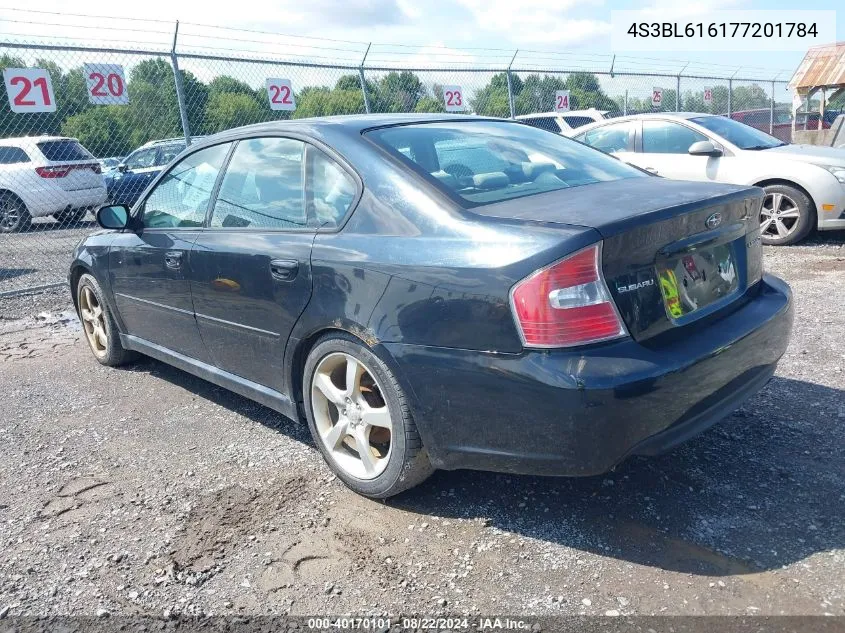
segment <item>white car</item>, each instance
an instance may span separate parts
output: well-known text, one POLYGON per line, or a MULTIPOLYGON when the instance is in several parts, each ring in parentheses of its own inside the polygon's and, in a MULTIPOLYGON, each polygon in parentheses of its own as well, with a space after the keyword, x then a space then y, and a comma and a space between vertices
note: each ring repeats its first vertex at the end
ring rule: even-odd
POLYGON ((777 245, 793 244, 804 238, 815 228, 822 230, 845 229, 845 151, 829 147, 788 144, 763 132, 727 117, 695 113, 657 113, 627 116, 589 125, 569 133, 571 137, 654 174, 672 179, 706 181, 761 186, 766 192, 761 212, 761 235, 763 243, 777 245))
POLYGON ((538 113, 515 116, 516 120, 533 127, 567 135, 576 129, 593 122, 605 120, 610 111, 591 109, 562 112, 556 112, 538 113))
POLYGON ((47 136, 0 139, 0 233, 10 233, 26 229, 33 218, 51 216, 63 223, 75 223, 80 221, 89 209, 96 208, 105 202, 107 195, 99 162, 74 138, 47 136))

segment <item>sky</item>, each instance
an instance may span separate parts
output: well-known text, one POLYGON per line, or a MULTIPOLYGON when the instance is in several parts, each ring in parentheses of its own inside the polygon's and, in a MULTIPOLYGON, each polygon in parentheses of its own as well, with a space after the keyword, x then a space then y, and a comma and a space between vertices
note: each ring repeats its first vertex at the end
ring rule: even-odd
MULTIPOLYGON (((64 0, 39 0, 37 12, 23 9, 8 0, 0 0, 0 39, 30 40, 38 36, 62 43, 78 42, 135 45, 157 44, 169 47, 173 22, 180 19, 180 42, 187 47, 236 51, 280 49, 297 58, 358 60, 369 42, 375 42, 367 58, 370 64, 403 62, 420 66, 441 63, 506 66, 516 49, 521 49, 516 64, 592 67, 596 70, 609 69, 614 51, 618 53, 615 69, 677 71, 690 61, 688 73, 731 75, 741 66, 740 76, 788 78, 804 56, 801 52, 710 52, 630 53, 610 50, 610 11, 620 9, 678 9, 678 0, 379 0, 240 0, 236 2, 148 0, 142 3, 89 0, 83 3, 64 0), (200 25, 219 25, 244 31, 215 29, 200 25), (323 38, 334 41, 318 41, 306 38, 323 38)), ((690 18, 705 20, 710 11, 721 9, 799 9, 795 0, 698 0, 688 8, 690 18)), ((836 9, 836 3, 830 0, 801 0, 800 9, 836 9)), ((837 26, 837 39, 845 41, 845 14, 837 26)))

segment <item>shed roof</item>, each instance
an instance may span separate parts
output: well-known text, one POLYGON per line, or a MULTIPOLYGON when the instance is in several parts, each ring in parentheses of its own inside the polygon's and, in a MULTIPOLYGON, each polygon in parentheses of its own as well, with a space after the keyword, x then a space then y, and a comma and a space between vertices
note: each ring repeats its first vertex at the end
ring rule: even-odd
POLYGON ((823 45, 810 48, 789 83, 789 89, 803 94, 810 90, 818 88, 839 88, 845 86, 845 42, 839 42, 834 44, 823 45))

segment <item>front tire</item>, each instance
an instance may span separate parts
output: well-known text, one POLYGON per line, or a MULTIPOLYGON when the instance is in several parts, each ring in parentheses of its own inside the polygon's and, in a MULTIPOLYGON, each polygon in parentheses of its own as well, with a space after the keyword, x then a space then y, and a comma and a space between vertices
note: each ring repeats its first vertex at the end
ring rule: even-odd
POLYGON ((0 194, 0 233, 7 233, 22 232, 29 228, 32 218, 26 206, 19 197, 11 193, 7 192, 0 194))
POLYGON ((802 240, 812 232, 816 224, 816 211, 813 203, 803 191, 788 185, 775 184, 764 187, 765 195, 760 217, 762 243, 769 245, 792 245, 802 240))
POLYGON ((110 310, 103 297, 103 292, 96 278, 86 273, 81 276, 77 285, 77 308, 79 317, 82 324, 86 339, 94 356, 101 364, 112 367, 122 365, 136 358, 136 354, 124 348, 120 341, 118 329, 110 310))
POLYGON ((410 412, 405 395, 395 376, 385 363, 359 341, 350 335, 338 333, 328 335, 319 340, 308 356, 304 367, 303 398, 307 419, 315 443, 333 472, 349 487, 359 494, 373 498, 387 498, 417 485, 426 479, 433 470, 410 412))

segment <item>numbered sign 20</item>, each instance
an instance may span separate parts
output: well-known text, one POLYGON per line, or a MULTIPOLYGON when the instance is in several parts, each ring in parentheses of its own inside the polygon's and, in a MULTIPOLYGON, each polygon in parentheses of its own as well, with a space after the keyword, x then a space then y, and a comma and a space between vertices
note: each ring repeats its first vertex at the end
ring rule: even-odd
POLYGON ((266 80, 266 86, 271 110, 285 110, 290 111, 295 110, 295 101, 290 79, 271 78, 266 80))
POLYGON ((11 110, 16 113, 56 112, 55 98, 49 73, 44 69, 30 69, 8 68, 3 71, 4 80, 11 110))
POLYGON ((709 104, 713 103, 713 90, 709 87, 705 87, 703 93, 703 99, 704 103, 709 104))
POLYGON ((568 112, 570 109, 570 94, 569 90, 559 90, 555 92, 555 97, 554 110, 557 112, 568 112))
POLYGON ((654 87, 652 91, 652 97, 651 102, 652 106, 656 108, 662 106, 663 93, 663 89, 658 87, 654 87))
POLYGON ((447 86, 443 86, 444 102, 445 108, 447 112, 461 112, 466 110, 465 100, 461 86, 455 85, 451 85, 447 86))
POLYGON ((83 69, 90 102, 96 105, 123 105, 129 103, 124 71, 122 65, 112 64, 84 64, 83 69))

